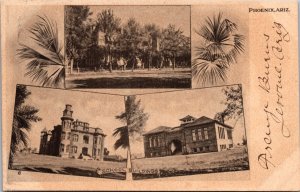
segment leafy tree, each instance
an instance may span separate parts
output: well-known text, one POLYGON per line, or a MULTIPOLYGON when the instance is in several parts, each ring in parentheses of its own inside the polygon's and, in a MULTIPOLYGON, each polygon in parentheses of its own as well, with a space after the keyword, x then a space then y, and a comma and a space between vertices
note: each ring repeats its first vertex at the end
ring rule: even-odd
POLYGON ((162 39, 160 44, 163 55, 168 58, 172 58, 173 65, 173 69, 175 69, 176 63, 176 58, 181 50, 182 47, 180 46, 184 46, 184 42, 186 39, 184 38, 183 31, 175 28, 175 25, 170 25, 165 29, 163 30, 162 35, 162 39))
POLYGON ((11 143, 10 147, 9 168, 11 168, 15 154, 22 145, 24 148, 28 148, 29 140, 28 133, 31 129, 32 125, 31 123, 33 122, 37 122, 42 120, 41 118, 37 116, 37 114, 39 110, 33 106, 27 105, 24 104, 26 99, 28 98, 31 93, 31 92, 27 90, 26 86, 22 85, 17 85, 14 112, 12 131, 11 143))
POLYGON ((130 62, 130 63, 132 66, 132 70, 133 70, 136 64, 136 56, 140 54, 141 50, 140 51, 141 37, 142 34, 140 25, 134 18, 130 18, 127 22, 123 27, 123 31, 121 35, 120 36, 120 47, 121 51, 130 62))
POLYGON ((218 16, 214 16, 212 19, 208 17, 205 21, 204 25, 200 27, 200 29, 195 31, 204 41, 195 49, 196 53, 196 57, 193 63, 192 68, 193 76, 199 84, 200 82, 203 86, 208 85, 214 85, 221 81, 225 81, 227 77, 227 71, 232 63, 236 63, 237 57, 240 53, 244 52, 244 36, 237 33, 237 25, 229 20, 223 18, 221 13, 219 13, 218 16))
POLYGON ((65 88, 65 66, 63 57, 61 53, 62 48, 59 43, 58 38, 58 31, 56 23, 49 20, 45 15, 44 17, 38 16, 38 19, 28 31, 30 34, 31 43, 25 44, 20 43, 20 47, 17 51, 17 56, 20 58, 21 62, 26 62, 26 67, 27 71, 24 76, 29 76, 32 80, 39 83, 43 86, 50 86, 59 87, 63 84, 65 88))
POLYGON ((66 15, 65 22, 65 27, 66 49, 66 55, 69 61, 70 67, 70 73, 74 72, 73 71, 74 62, 78 63, 77 64, 77 70, 78 68, 78 64, 79 60, 84 58, 87 49, 92 40, 91 33, 91 21, 87 18, 93 13, 89 11, 91 9, 87 6, 66 6, 65 11, 66 15))
POLYGON ((237 85, 235 86, 228 86, 222 90, 226 97, 226 99, 223 103, 227 107, 222 111, 220 112, 215 115, 215 119, 222 121, 232 119, 236 119, 238 120, 243 114, 243 108, 242 89, 241 85, 237 85))
POLYGON ((109 69, 111 73, 112 71, 112 59, 111 52, 112 46, 114 42, 114 38, 116 38, 116 36, 120 31, 120 22, 121 22, 120 18, 116 17, 111 9, 109 9, 103 11, 97 15, 96 25, 96 29, 94 29, 98 32, 100 31, 104 33, 105 35, 105 48, 106 52, 105 61, 106 65, 109 65, 109 69))

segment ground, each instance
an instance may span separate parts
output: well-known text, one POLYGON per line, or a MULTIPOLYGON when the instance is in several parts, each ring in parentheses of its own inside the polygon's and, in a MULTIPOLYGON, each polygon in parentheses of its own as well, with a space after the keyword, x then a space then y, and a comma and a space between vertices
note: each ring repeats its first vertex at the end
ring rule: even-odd
POLYGON ((133 175, 133 179, 141 179, 161 177, 177 176, 181 175, 198 174, 218 172, 248 170, 249 167, 248 157, 245 146, 241 147, 237 147, 231 150, 216 152, 198 154, 186 155, 179 155, 162 157, 133 159, 132 161, 133 175))
POLYGON ((111 74, 109 71, 95 72, 83 72, 71 74, 67 75, 66 82, 67 88, 191 88, 191 72, 190 68, 178 68, 174 70, 172 69, 164 69, 160 70, 156 69, 147 70, 149 69, 130 71, 132 70, 120 71, 122 70, 113 71, 111 74))
POLYGON ((62 174, 83 176, 98 177, 116 179, 125 179, 125 172, 126 162, 101 161, 91 160, 71 159, 45 155, 33 154, 19 154, 14 158, 13 168, 14 170, 29 171, 39 172, 54 173, 62 174), (100 176, 97 172, 97 168, 103 170, 109 170, 110 173, 105 173, 100 176))

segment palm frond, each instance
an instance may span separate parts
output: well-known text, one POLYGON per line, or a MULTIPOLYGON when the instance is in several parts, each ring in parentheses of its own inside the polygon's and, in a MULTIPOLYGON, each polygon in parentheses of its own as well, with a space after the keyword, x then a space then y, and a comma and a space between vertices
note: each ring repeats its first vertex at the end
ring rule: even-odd
POLYGON ((114 145, 114 149, 116 150, 121 147, 123 148, 127 148, 129 145, 129 141, 128 128, 127 126, 123 126, 123 127, 116 128, 113 133, 114 138, 115 137, 119 136, 119 139, 117 139, 114 145))
POLYGON ((211 85, 215 85, 221 81, 222 82, 224 82, 227 78, 226 73, 227 67, 223 64, 221 64, 225 62, 221 60, 213 62, 203 60, 199 62, 194 62, 192 66, 192 74, 193 80, 194 78, 199 85, 199 82, 202 86, 211 85))
POLYGON ((237 29, 237 25, 228 19, 223 19, 221 13, 220 13, 212 18, 208 17, 205 21, 205 25, 201 26, 199 30, 195 31, 198 35, 202 37, 203 41, 200 46, 196 47, 195 50, 196 56, 193 62, 193 78, 197 79, 196 81, 204 85, 214 85, 220 82, 224 82, 227 78, 226 74, 229 67, 231 63, 236 63, 238 55, 244 52, 244 36, 236 33, 237 29))
POLYGON ((57 25, 51 21, 45 16, 44 17, 38 16, 38 21, 28 30, 31 35, 30 38, 33 40, 31 45, 26 44, 20 44, 20 47, 17 51, 17 55, 22 62, 26 62, 26 71, 25 76, 29 76, 33 82, 37 82, 43 86, 53 86, 57 87, 64 81, 65 75, 65 67, 62 54, 61 53, 62 47, 59 46, 57 25))

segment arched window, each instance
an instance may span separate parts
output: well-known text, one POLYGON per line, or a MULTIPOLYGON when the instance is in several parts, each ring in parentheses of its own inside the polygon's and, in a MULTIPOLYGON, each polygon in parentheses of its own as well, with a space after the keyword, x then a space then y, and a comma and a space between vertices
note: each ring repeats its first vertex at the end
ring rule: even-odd
POLYGON ((61 144, 60 147, 60 151, 63 152, 64 152, 64 144, 61 144))
POLYGON ((67 145, 66 148, 66 152, 69 152, 70 145, 67 145))
POLYGON ((73 141, 78 142, 78 136, 79 135, 75 134, 73 136, 73 141))
POLYGON ((85 135, 84 134, 83 139, 84 143, 87 144, 89 143, 89 136, 85 135))

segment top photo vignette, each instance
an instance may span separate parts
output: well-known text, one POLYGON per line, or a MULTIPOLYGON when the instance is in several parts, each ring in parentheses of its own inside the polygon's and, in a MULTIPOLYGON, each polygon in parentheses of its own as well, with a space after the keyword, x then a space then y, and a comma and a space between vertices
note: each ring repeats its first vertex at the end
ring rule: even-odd
POLYGON ((71 5, 73 6, 64 6, 64 21, 53 14, 37 12, 35 16, 19 30, 17 55, 17 59, 21 62, 24 69, 24 76, 35 85, 49 87, 56 87, 70 89, 82 89, 87 88, 91 89, 106 88, 191 88, 191 61, 190 6, 100 6, 71 5))

